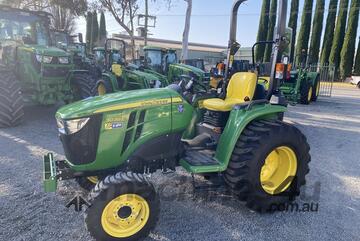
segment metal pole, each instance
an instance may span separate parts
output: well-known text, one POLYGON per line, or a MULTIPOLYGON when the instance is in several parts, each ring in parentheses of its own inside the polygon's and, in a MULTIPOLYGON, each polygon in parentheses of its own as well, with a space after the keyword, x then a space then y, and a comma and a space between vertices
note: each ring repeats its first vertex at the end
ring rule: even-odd
POLYGON ((149 17, 148 10, 148 0, 145 0, 145 28, 144 32, 145 30, 144 42, 144 46, 147 46, 148 40, 148 15, 149 17))

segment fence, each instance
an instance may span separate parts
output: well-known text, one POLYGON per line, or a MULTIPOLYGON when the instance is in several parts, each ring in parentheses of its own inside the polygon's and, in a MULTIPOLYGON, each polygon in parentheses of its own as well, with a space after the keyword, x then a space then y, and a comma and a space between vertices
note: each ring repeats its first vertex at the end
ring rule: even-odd
POLYGON ((320 75, 320 89, 319 96, 326 97, 331 97, 333 88, 333 84, 335 76, 335 66, 333 65, 329 65, 313 64, 309 66, 309 71, 314 72, 318 72, 320 75))

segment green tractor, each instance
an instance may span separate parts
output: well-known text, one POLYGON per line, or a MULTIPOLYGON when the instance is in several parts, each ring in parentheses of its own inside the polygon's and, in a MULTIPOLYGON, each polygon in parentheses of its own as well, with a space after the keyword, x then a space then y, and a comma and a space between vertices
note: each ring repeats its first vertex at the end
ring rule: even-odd
POLYGON ((167 49, 159 47, 147 46, 143 48, 145 55, 145 71, 157 72, 163 75, 167 76, 168 82, 171 83, 180 82, 181 76, 185 75, 193 77, 197 79, 201 82, 206 86, 208 86, 210 82, 210 73, 206 73, 203 69, 186 64, 178 63, 178 59, 177 57, 176 50, 172 49, 167 49))
POLYGON ((311 72, 308 67, 306 67, 305 59, 306 54, 302 53, 303 57, 303 60, 300 66, 294 65, 297 68, 294 70, 288 70, 287 78, 285 78, 284 82, 281 84, 280 89, 289 101, 293 103, 298 103, 308 105, 311 101, 316 102, 320 92, 320 74, 317 72, 311 72))
POLYGON ((115 92, 127 90, 147 89, 152 88, 160 88, 168 85, 167 78, 162 78, 157 74, 143 72, 136 66, 127 63, 125 58, 126 56, 126 44, 123 40, 110 38, 105 41, 104 53, 101 48, 94 49, 94 53, 97 64, 97 66, 102 65, 102 72, 100 80, 96 83, 95 94, 102 95, 115 92))
POLYGON ((55 47, 51 47, 51 40, 49 28, 50 15, 44 12, 23 10, 12 8, 6 6, 0 5, 0 97, 1 101, 0 110, 0 127, 7 127, 19 125, 22 122, 24 114, 24 102, 45 105, 55 104, 59 101, 69 102, 86 98, 90 96, 95 83, 87 71, 75 71, 71 57, 67 52, 55 47))
POLYGON ((196 92, 195 86, 201 84, 197 78, 183 78, 179 83, 163 88, 120 92, 103 96, 98 96, 63 107, 56 114, 57 124, 67 160, 55 160, 51 152, 44 157, 44 180, 45 192, 56 192, 58 180, 92 177, 97 183, 90 192, 87 200, 75 197, 88 205, 85 214, 85 223, 91 235, 97 240, 139 240, 147 236, 155 226, 159 217, 160 201, 154 187, 145 174, 153 173, 159 170, 167 172, 179 166, 192 174, 208 175, 215 174, 220 175, 229 189, 252 210, 260 211, 269 211, 273 208, 293 200, 299 193, 300 187, 305 184, 305 176, 309 171, 310 149, 305 136, 295 127, 278 119, 279 114, 286 111, 287 103, 278 88, 278 83, 283 80, 278 78, 277 67, 288 65, 288 57, 282 54, 286 42, 285 31, 287 0, 279 1, 279 19, 272 56, 272 72, 268 92, 258 81, 256 71, 235 73, 230 77, 233 59, 240 46, 236 41, 237 15, 239 7, 246 0, 235 0, 231 14, 231 30, 225 76, 222 92, 223 98, 214 98, 206 90, 196 92))

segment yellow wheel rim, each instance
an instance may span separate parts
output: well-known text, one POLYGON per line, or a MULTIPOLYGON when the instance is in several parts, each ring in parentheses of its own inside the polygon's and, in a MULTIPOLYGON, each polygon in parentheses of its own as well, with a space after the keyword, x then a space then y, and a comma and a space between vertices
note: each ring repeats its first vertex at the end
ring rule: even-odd
POLYGON ((87 177, 88 181, 89 181, 94 184, 96 184, 99 180, 97 176, 89 176, 91 177, 87 177))
POLYGON ((101 221, 102 226, 105 232, 110 235, 117 238, 122 238, 129 237, 135 234, 141 230, 145 225, 149 219, 150 209, 148 204, 146 200, 140 196, 136 194, 123 194, 109 202, 102 212, 101 221))
POLYGON ((280 193, 286 190, 291 184, 296 173, 297 169, 297 158, 295 152, 289 147, 285 146, 281 146, 276 148, 266 157, 265 162, 261 169, 260 179, 262 187, 266 192, 272 195, 280 193))
POLYGON ((313 89, 314 88, 310 87, 308 93, 308 101, 310 102, 312 97, 313 89))
POLYGON ((316 96, 318 96, 320 92, 320 81, 317 82, 316 92, 316 96))
POLYGON ((97 88, 97 91, 99 96, 107 94, 106 93, 106 88, 104 84, 102 83, 100 83, 97 88))

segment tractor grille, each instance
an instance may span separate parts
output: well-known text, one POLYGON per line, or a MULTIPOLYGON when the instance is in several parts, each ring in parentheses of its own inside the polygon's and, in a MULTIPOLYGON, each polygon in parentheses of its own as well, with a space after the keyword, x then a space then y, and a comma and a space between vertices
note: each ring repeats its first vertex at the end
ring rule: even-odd
POLYGON ((43 69, 43 76, 46 77, 66 77, 68 74, 70 70, 70 68, 68 67, 56 67, 44 66, 43 69))
POLYGON ((81 165, 90 163, 96 160, 96 156, 99 138, 99 134, 101 127, 102 119, 102 115, 97 115, 91 117, 87 124, 79 131, 73 134, 67 135, 60 134, 60 139, 63 145, 65 155, 68 161, 75 165, 81 165))

